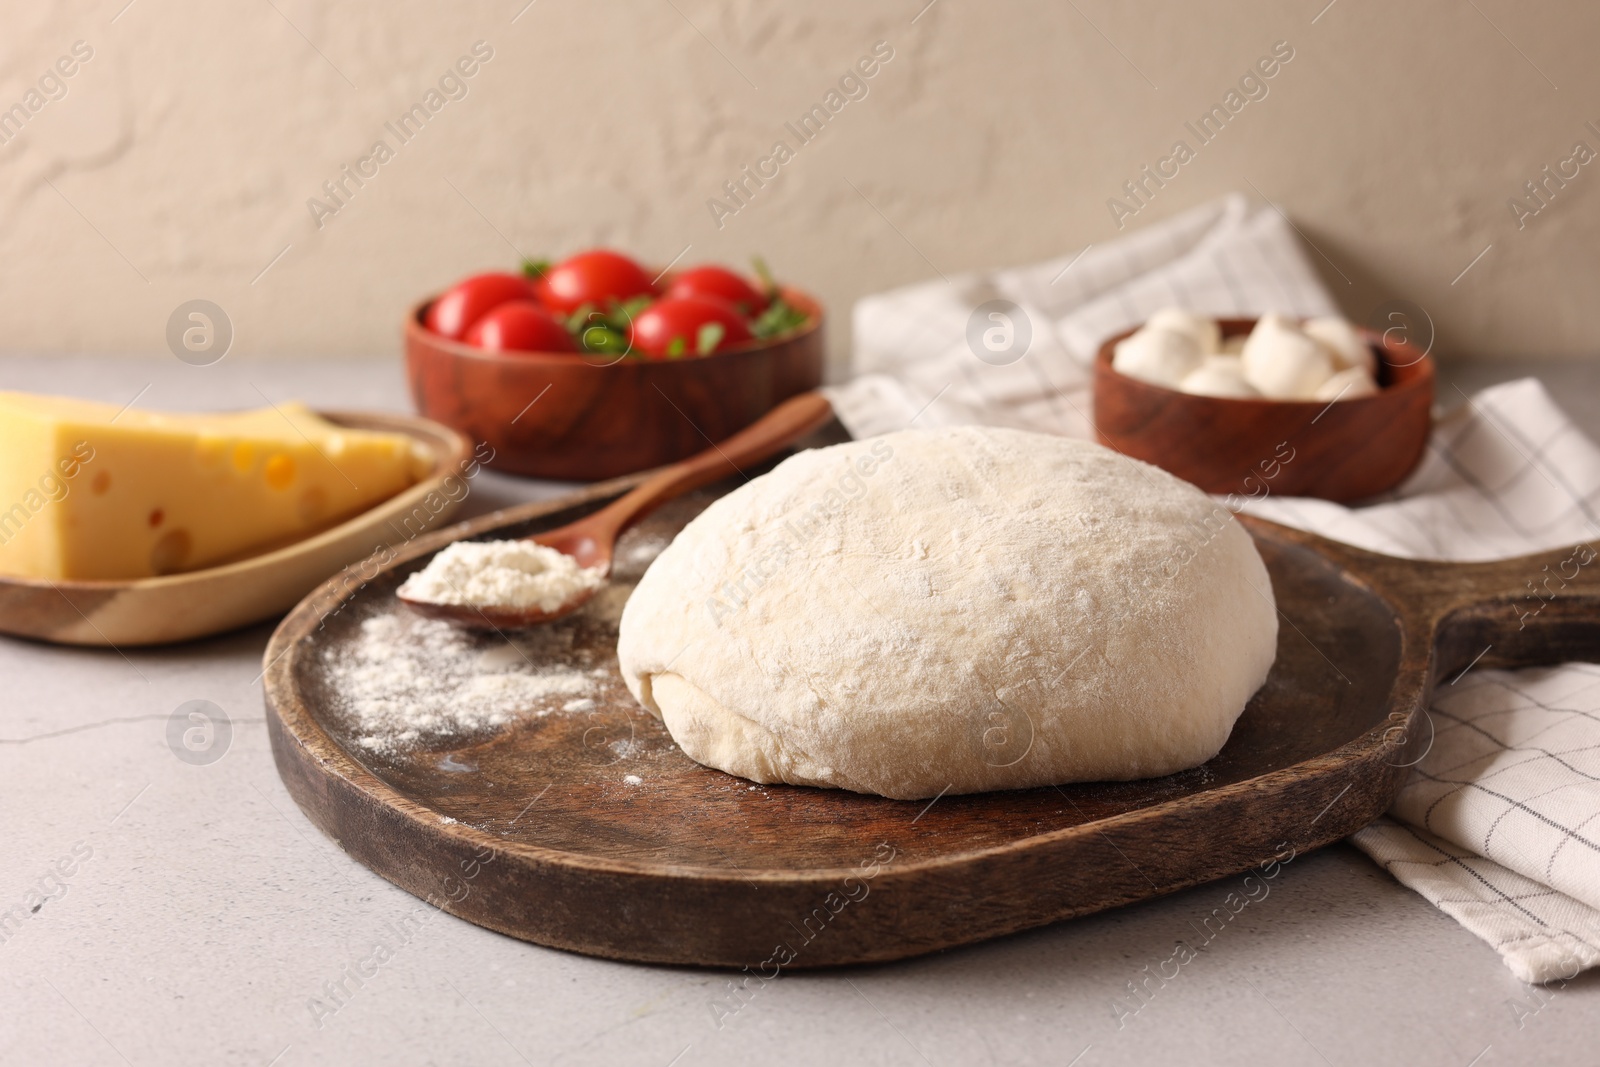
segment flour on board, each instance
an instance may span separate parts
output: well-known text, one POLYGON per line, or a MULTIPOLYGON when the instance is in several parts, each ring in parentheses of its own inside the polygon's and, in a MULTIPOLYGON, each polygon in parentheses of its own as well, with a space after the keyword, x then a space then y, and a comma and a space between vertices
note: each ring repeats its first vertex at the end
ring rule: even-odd
POLYGON ((508 641, 484 651, 478 639, 447 623, 397 613, 377 615, 362 621, 357 639, 330 657, 330 677, 346 711, 356 722, 359 744, 370 751, 391 753, 416 742, 503 725, 519 714, 546 714, 583 700, 592 708, 588 695, 596 691, 607 672, 532 665, 544 658, 508 641))

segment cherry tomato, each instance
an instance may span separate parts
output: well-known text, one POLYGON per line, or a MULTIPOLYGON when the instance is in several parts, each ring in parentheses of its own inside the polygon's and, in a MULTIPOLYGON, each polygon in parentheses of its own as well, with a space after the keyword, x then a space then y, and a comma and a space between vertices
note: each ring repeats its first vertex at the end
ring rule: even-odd
POLYGON ((723 299, 737 307, 748 317, 755 317, 769 305, 769 298, 742 276, 723 267, 712 265, 704 265, 685 270, 674 276, 668 287, 665 295, 670 297, 689 296, 709 296, 723 299))
POLYGON ((700 351, 701 331, 710 324, 719 324, 722 332, 709 352, 720 351, 750 341, 752 334, 748 322, 735 306, 725 300, 706 296, 665 297, 647 307, 634 318, 632 325, 632 341, 635 348, 649 356, 661 358, 677 355, 709 354, 700 351))
POLYGON ((496 307, 511 300, 535 300, 536 296, 530 282, 521 276, 505 273, 486 273, 470 277, 458 283, 435 301, 426 312, 425 323, 428 329, 447 338, 459 340, 484 315, 496 307))
POLYGON ((575 351, 576 345, 560 319, 543 307, 524 299, 501 304, 478 320, 466 334, 465 343, 490 351, 563 352, 575 351))
POLYGON ((613 301, 620 303, 638 295, 653 295, 655 291, 649 274, 631 258, 609 250, 599 249, 576 254, 551 268, 536 285, 540 297, 550 308, 567 315, 586 303, 605 311, 613 301))

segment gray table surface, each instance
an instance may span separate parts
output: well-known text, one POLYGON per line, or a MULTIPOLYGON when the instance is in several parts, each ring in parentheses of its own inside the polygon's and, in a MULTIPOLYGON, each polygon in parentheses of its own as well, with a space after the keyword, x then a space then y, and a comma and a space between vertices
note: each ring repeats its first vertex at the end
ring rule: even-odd
MULTIPOLYGON (((0 638, 0 914, 47 891, 42 907, 0 933, 0 1063, 11 1064, 637 1064, 981 1064, 1297 1063, 1441 1065, 1597 1062, 1600 979, 1593 971, 1557 990, 1519 984, 1487 946, 1343 843, 1297 859, 1196 958, 1131 1016, 1112 1006, 1235 887, 1230 879, 1131 907, 923 959, 847 971, 784 974, 728 1019, 728 974, 600 961, 519 942, 437 912, 403 943, 393 926, 421 903, 350 859, 305 820, 276 777, 265 734, 258 667, 270 624, 171 649, 117 652, 60 648, 0 638), (180 762, 166 743, 169 716, 192 698, 217 702, 234 723, 227 754, 205 767, 180 762), (357 972, 381 942, 393 955, 374 974, 357 972)), ((296 397, 330 406, 410 409, 394 362, 222 363, 201 369, 166 360, 0 358, 0 388, 63 393, 170 409, 249 406, 296 397)), ((1536 373, 1590 433, 1600 431, 1600 365, 1478 364, 1447 368, 1441 401, 1503 379, 1536 373)), ((469 499, 468 514, 553 493, 560 487, 485 475, 469 499)))

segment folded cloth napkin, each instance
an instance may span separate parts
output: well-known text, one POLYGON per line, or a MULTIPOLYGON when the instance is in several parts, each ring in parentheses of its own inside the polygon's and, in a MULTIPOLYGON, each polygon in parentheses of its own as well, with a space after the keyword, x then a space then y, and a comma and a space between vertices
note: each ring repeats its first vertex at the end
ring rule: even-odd
MULTIPOLYGON (((854 309, 857 378, 826 390, 842 422, 857 438, 904 428, 979 423, 1091 438, 1090 364, 1101 341, 1171 304, 1223 317, 1277 311, 1300 315, 1336 314, 1286 216, 1234 195, 1108 243, 1035 266, 948 278, 864 299, 854 309)), ((1387 817, 1351 838, 1358 848, 1492 945, 1519 978, 1536 983, 1563 978, 1600 963, 1600 670, 1585 663, 1518 671, 1475 670, 1440 687, 1429 713, 1435 738, 1387 817)), ((1253 514, 1396 556, 1464 561, 1508 557, 1600 539, 1594 501, 1600 497, 1600 450, 1576 430, 1534 379, 1486 389, 1437 421, 1425 460, 1400 488, 1355 509, 1319 500, 1269 497, 1247 505, 1253 514)))
POLYGON ((860 300, 853 309, 854 380, 827 391, 841 421, 857 438, 901 429, 915 417, 918 427, 988 423, 1082 438, 1091 437, 1089 365, 1102 341, 1169 305, 1219 316, 1250 316, 1269 309, 1307 317, 1338 313, 1307 261, 1287 219, 1273 210, 1252 210, 1244 197, 1233 195, 1111 242, 1042 264, 921 284, 860 300), (994 325, 1009 330, 1015 347, 999 355, 983 348, 982 334, 994 325))
MULTIPOLYGON (((1392 873, 1495 947, 1518 978, 1534 983, 1562 979, 1600 963, 1600 668, 1583 662, 1545 668, 1471 671, 1439 686, 1428 714, 1431 741, 1386 819, 1357 833, 1351 841, 1392 873)), ((1597 527, 1590 502, 1600 496, 1600 450, 1571 424, 1535 379, 1524 379, 1484 390, 1437 421, 1424 462, 1388 500, 1355 509, 1309 499, 1264 499, 1249 506, 1253 513, 1390 555, 1462 561, 1498 558, 1565 546, 1573 547, 1576 562, 1596 560, 1597 527)))

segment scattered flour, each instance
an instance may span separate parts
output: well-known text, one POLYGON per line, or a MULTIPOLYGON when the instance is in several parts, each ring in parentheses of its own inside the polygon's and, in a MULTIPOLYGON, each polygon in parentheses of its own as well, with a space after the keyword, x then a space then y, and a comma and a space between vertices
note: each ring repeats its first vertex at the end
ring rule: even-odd
POLYGON ((641 570, 652 562, 667 546, 669 539, 657 536, 640 538, 622 547, 616 563, 622 568, 637 568, 641 570))
POLYGON ((598 589, 606 581, 600 568, 582 569, 575 560, 559 551, 527 541, 456 542, 437 553, 424 569, 411 575, 398 592, 411 600, 442 604, 523 608, 535 607, 549 613, 580 595, 598 589))
POLYGON ((597 592, 589 602, 588 609, 592 616, 614 625, 619 624, 622 613, 627 600, 635 587, 634 583, 626 583, 612 580, 602 589, 597 592))
POLYGON ((544 658, 509 642, 483 650, 484 639, 441 621, 423 619, 409 613, 380 614, 362 621, 358 638, 340 650, 330 651, 329 678, 359 730, 358 743, 370 751, 392 753, 419 741, 502 725, 518 714, 546 714, 556 709, 579 710, 569 705, 595 703, 584 695, 595 692, 604 669, 586 671, 567 667, 536 669, 529 663, 544 658))
POLYGON ((623 780, 624 784, 631 786, 637 786, 642 784, 643 780, 639 775, 629 774, 624 776, 623 780))

